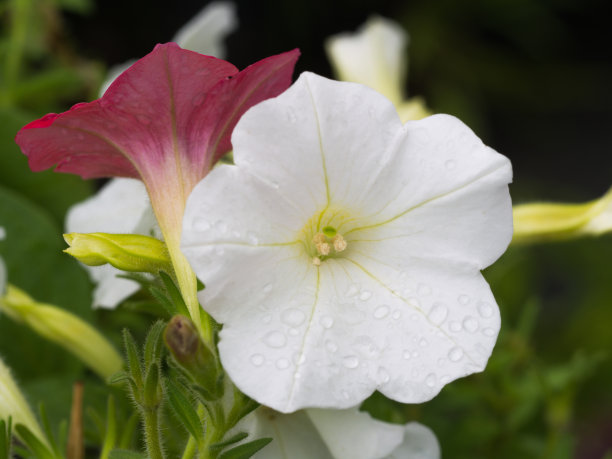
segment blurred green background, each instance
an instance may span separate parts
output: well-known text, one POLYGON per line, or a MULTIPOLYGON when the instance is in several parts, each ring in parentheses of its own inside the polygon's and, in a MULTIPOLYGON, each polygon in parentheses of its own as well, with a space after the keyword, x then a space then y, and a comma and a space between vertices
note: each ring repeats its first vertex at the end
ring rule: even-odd
MULTIPOLYGON (((323 40, 334 33, 356 30, 373 12, 400 22, 410 32, 408 95, 422 95, 434 111, 454 114, 469 124, 486 143, 511 158, 516 176, 511 190, 516 203, 540 199, 582 201, 596 198, 612 186, 612 31, 605 1, 561 0, 322 1, 296 2, 236 1, 240 26, 228 39, 228 59, 241 68, 265 56, 298 47, 303 51, 297 69, 332 76, 323 48, 323 40)), ((612 458, 612 236, 595 239, 513 248, 485 273, 499 302, 503 320, 500 338, 486 372, 449 384, 435 400, 418 406, 399 406, 376 395, 365 404, 378 417, 399 422, 420 420, 437 432, 445 458, 612 458)), ((120 328, 129 326, 142 334, 152 319, 129 307, 114 313, 90 310, 91 284, 78 264, 61 253, 63 218, 68 206, 86 197, 98 186, 71 176, 29 172, 26 161, 12 141, 20 126, 51 111, 63 111, 76 102, 95 99, 107 67, 148 53, 156 43, 166 41, 207 2, 184 0, 172 6, 168 2, 99 0, 1 0, 0 11, 0 225, 6 229, 6 238, 0 241, 0 253, 8 267, 10 281, 40 300, 58 304, 97 324, 118 344, 120 328)), ((0 316, 0 353, 14 370, 33 403, 44 400, 53 419, 67 418, 72 380, 83 377, 87 383, 87 403, 95 410, 104 405, 104 387, 67 354, 0 316)), ((96 441, 95 423, 89 422, 88 439, 96 441)))

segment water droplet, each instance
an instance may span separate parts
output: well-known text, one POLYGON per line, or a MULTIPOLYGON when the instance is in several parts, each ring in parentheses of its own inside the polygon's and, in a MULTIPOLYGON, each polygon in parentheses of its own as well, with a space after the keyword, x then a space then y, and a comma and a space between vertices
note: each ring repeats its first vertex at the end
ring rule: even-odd
POLYGON ((286 310, 281 314, 281 318, 282 322, 290 326, 296 327, 302 324, 306 318, 305 313, 298 309, 294 308, 291 308, 286 310))
POLYGON ((262 317, 262 321, 264 324, 268 324, 270 323, 272 319, 272 315, 271 314, 267 314, 262 317))
POLYGON ((486 328, 484 329, 483 330, 483 334, 488 337, 492 337, 496 335, 496 333, 494 329, 490 328, 486 328))
POLYGON ((293 361, 295 365, 302 365, 306 362, 306 358, 304 354, 302 353, 296 353, 293 358, 293 361))
POLYGON ((329 329, 333 326, 334 322, 333 318, 329 316, 322 316, 320 320, 320 323, 324 328, 329 329))
POLYGON ((251 363, 255 366, 258 367, 262 365, 264 363, 265 359, 261 354, 253 354, 250 358, 251 363))
POLYGON ((463 329, 464 327, 468 332, 473 333, 478 329, 479 325, 477 320, 470 316, 469 316, 464 319, 463 324, 463 329))
POLYGON ((448 170, 454 170, 456 167, 456 161, 451 159, 452 160, 447 160, 444 164, 445 168, 448 170))
POLYGON ((439 367, 443 367, 446 363, 446 359, 442 358, 440 358, 437 360, 437 364, 439 367))
POLYGON ((288 368, 290 365, 290 363, 288 359, 284 358, 281 358, 277 360, 276 365, 277 368, 282 370, 288 368))
POLYGON ((279 183, 275 181, 271 181, 270 184, 274 189, 279 189, 280 187, 279 183))
POLYGON ((453 362, 457 362, 463 358, 464 352, 460 347, 453 347, 449 352, 448 354, 449 360, 453 362))
POLYGON ((357 368, 359 364, 359 360, 358 357, 354 356, 348 356, 343 358, 343 365, 347 368, 352 369, 357 368))
POLYGON ((430 311, 428 315, 429 320, 433 323, 437 325, 441 324, 446 320, 448 313, 447 307, 440 303, 436 303, 430 311))
POLYGON ((228 229, 227 226, 227 225, 224 221, 220 220, 215 223, 215 227, 218 231, 222 233, 226 233, 228 229))
POLYGON ((299 331, 295 328, 290 328, 289 333, 292 336, 297 336, 299 333, 299 331))
POLYGON ((420 296, 427 296, 431 294, 431 288, 427 285, 422 283, 418 285, 417 290, 417 294, 420 296))
POLYGON ((412 314, 410 317, 410 319, 414 322, 416 322, 420 320, 420 316, 417 314, 412 314))
POLYGON ((378 384, 385 384, 390 381, 390 376, 386 369, 382 367, 379 367, 377 371, 377 380, 378 384))
POLYGON ((241 234, 239 231, 233 231, 232 234, 234 238, 240 238, 241 234))
POLYGON ((426 377, 425 382, 428 387, 433 388, 436 384, 437 380, 437 376, 435 374, 431 373, 426 377))
POLYGON ((373 314, 374 318, 377 319, 382 319, 386 317, 389 314, 390 310, 388 306, 386 305, 382 305, 378 307, 377 307, 373 314))
POLYGON ((413 297, 411 297, 407 299, 407 301, 408 303, 415 308, 420 308, 420 303, 418 299, 413 297))
POLYGON ((205 231, 209 230, 211 226, 209 222, 206 220, 202 218, 196 218, 194 221, 193 226, 196 231, 205 231))
POLYGON ((293 108, 289 107, 286 113, 287 121, 288 121, 293 124, 294 123, 297 121, 297 117, 293 108))
POLYGON ((461 323, 457 321, 453 321, 449 323, 449 327, 450 331, 454 332, 458 332, 461 331, 462 327, 461 323))
POLYGON ((397 320, 401 318, 401 311, 399 310, 395 310, 392 314, 392 318, 395 320, 397 320))
POLYGON ((403 359, 408 360, 411 358, 411 354, 410 351, 406 350, 404 350, 402 354, 403 359))
POLYGON ((263 288, 263 292, 266 293, 270 293, 273 287, 271 283, 267 283, 263 288))
POLYGON ((478 306, 478 310, 480 315, 484 318, 490 318, 493 314, 493 307, 487 303, 483 302, 481 302, 478 306))
POLYGON ((344 398, 348 400, 350 397, 349 393, 347 391, 343 390, 342 389, 341 394, 343 397, 344 398))
POLYGON ((364 291, 359 295, 359 299, 362 301, 366 301, 372 297, 372 293, 369 291, 364 291))
POLYGON ((428 341, 424 338, 421 338, 419 342, 419 346, 422 347, 426 347, 428 345, 428 341))
POLYGON ((247 239, 249 243, 250 244, 254 245, 258 245, 259 241, 255 234, 252 232, 248 232, 247 235, 247 239))
POLYGON ((285 346, 287 340, 284 334, 280 332, 276 331, 272 331, 267 334, 264 338, 264 342, 269 346, 273 348, 280 348, 285 346))
POLYGON ((325 346, 328 352, 333 353, 335 353, 338 349, 338 347, 336 343, 332 340, 328 340, 325 342, 325 346))
POLYGON ((451 379, 449 375, 442 375, 439 380, 442 385, 445 385, 450 382, 451 379))
POLYGON ((350 297, 352 297, 356 295, 359 291, 359 287, 357 284, 354 284, 350 285, 345 294, 345 296, 350 297))
POLYGON ((459 304, 463 305, 467 305, 470 301, 470 299, 468 295, 462 294, 463 295, 459 295, 458 300, 459 304))
POLYGON ((412 357, 414 358, 418 358, 419 356, 419 352, 415 350, 415 351, 412 352, 412 357))

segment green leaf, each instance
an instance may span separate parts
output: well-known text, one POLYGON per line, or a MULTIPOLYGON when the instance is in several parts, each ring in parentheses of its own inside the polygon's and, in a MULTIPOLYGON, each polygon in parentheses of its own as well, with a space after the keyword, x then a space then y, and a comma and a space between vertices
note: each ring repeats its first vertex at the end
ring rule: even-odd
POLYGON ((168 274, 164 272, 159 272, 160 276, 172 303, 174 304, 178 313, 187 317, 191 317, 190 316, 189 312, 182 296, 179 290, 176 286, 174 282, 168 274))
POLYGON ((12 418, 10 416, 7 423, 4 419, 0 419, 0 459, 11 459, 11 450, 12 428, 12 418))
POLYGON ((122 433, 121 438, 119 442, 119 447, 125 449, 129 448, 132 445, 135 432, 139 422, 140 418, 137 412, 133 412, 125 424, 122 429, 122 433))
POLYGON ((52 430, 44 403, 41 402, 39 405, 39 411, 41 423, 42 423, 43 431, 47 438, 53 451, 57 456, 61 456, 58 446, 55 440, 55 437, 52 430))
POLYGON ((23 442, 27 447, 34 455, 38 459, 57 459, 55 455, 25 426, 21 424, 18 424, 14 427, 17 433, 23 442))
POLYGON ((144 363, 145 367, 149 367, 152 363, 158 363, 161 357, 163 350, 163 343, 162 336, 166 325, 164 321, 159 320, 152 326, 147 335, 144 348, 144 363))
POLYGON ((128 370, 137 387, 142 389, 143 383, 143 372, 142 365, 138 348, 130 332, 126 329, 123 330, 124 343, 126 354, 128 370))
POLYGON ((14 138, 18 130, 26 124, 32 121, 36 116, 23 113, 12 109, 0 108, 0 171, 0 183, 5 187, 17 192, 36 203, 48 212, 58 226, 63 226, 64 215, 70 206, 85 199, 93 193, 92 183, 73 175, 59 174, 49 170, 35 173, 30 170, 26 156, 22 154, 19 148, 14 142, 14 138))
POLYGON ((107 412, 106 426, 102 448, 100 455, 100 459, 108 459, 111 451, 115 447, 117 430, 116 427, 116 419, 115 404, 113 396, 109 395, 108 399, 107 412))
POLYGON ((219 455, 217 459, 247 459, 252 457, 256 453, 263 448, 272 441, 272 438, 264 438, 256 440, 238 446, 224 452, 219 455))
POLYGON ((203 441, 204 437, 201 420, 192 404, 184 394, 180 387, 169 378, 166 382, 166 393, 168 400, 170 406, 176 415, 178 419, 189 433, 200 443, 203 441))
POLYGON ((178 314, 178 310, 174 304, 159 287, 155 286, 149 287, 149 291, 154 298, 161 304, 171 317, 178 314))
POLYGON ((160 380, 160 372, 158 363, 152 363, 148 368, 144 383, 143 396, 143 401, 146 408, 154 408, 158 406, 161 401, 159 384, 160 380))
POLYGON ((109 459, 147 459, 146 455, 141 453, 129 450, 121 449, 116 449, 111 451, 109 455, 109 459))
POLYGON ((227 439, 220 442, 215 443, 210 446, 210 450, 220 450, 230 445, 238 442, 248 437, 248 433, 244 432, 239 432, 227 439))

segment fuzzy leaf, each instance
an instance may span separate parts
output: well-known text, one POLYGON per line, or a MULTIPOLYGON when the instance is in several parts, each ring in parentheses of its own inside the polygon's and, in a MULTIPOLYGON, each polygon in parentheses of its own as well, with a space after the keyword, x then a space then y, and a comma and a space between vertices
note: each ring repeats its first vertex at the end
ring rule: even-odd
POLYGON ((179 420, 185 428, 197 441, 199 444, 203 439, 204 432, 202 428, 202 424, 198 415, 191 402, 185 397, 184 392, 179 388, 180 387, 169 378, 166 382, 166 396, 167 394, 169 404, 179 420))
POLYGON ((272 438, 262 438, 238 446, 226 451, 222 453, 217 457, 220 459, 247 459, 252 457, 256 453, 263 448, 272 441, 272 438))

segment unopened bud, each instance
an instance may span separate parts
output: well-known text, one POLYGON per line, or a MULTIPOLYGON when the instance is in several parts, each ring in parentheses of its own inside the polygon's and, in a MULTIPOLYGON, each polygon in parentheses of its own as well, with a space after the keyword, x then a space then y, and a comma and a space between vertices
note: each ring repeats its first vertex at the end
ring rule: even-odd
POLYGON ((65 252, 73 256, 86 265, 93 266, 103 265, 107 263, 123 271, 156 273, 161 270, 172 273, 171 261, 165 243, 153 237, 133 234, 79 233, 64 234, 64 239, 70 246, 65 252))

